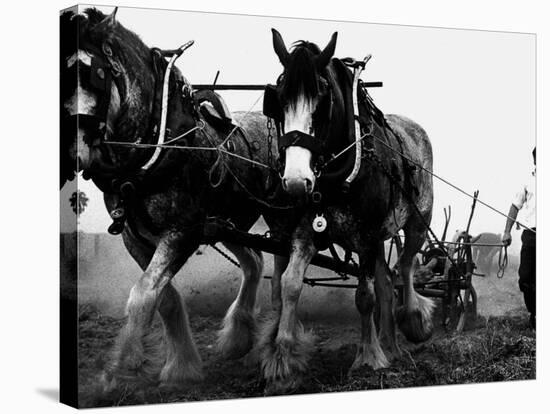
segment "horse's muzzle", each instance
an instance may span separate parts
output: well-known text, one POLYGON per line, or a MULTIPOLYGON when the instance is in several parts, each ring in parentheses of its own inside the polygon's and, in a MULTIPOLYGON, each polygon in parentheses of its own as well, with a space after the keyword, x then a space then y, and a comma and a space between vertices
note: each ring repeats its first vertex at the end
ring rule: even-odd
POLYGON ((89 169, 95 160, 101 158, 101 152, 98 146, 102 143, 105 133, 104 124, 96 117, 92 115, 82 114, 78 114, 66 117, 62 120, 63 140, 67 148, 70 159, 76 163, 76 171, 78 172, 89 169))
POLYGON ((303 198, 309 195, 313 192, 314 184, 311 179, 305 178, 294 178, 290 179, 282 178, 282 184, 283 188, 287 193, 293 197, 298 199, 303 198))

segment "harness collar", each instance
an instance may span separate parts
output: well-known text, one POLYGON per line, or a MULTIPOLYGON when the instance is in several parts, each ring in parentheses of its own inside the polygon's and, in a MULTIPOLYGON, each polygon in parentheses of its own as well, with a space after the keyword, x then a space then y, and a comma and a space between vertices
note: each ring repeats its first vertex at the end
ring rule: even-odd
MULTIPOLYGON (((162 104, 159 133, 157 140, 157 145, 162 145, 165 140, 168 106, 169 84, 170 75, 175 62, 185 50, 195 43, 191 40, 183 45, 179 48, 173 51, 168 52, 165 54, 171 54, 170 60, 165 70, 162 93, 162 104)), ((156 147, 154 152, 150 159, 141 167, 142 172, 150 169, 155 163, 157 161, 161 151, 161 147, 156 147)))
MULTIPOLYGON (((113 54, 109 44, 105 41, 100 49, 93 44, 83 43, 82 48, 92 56, 89 84, 98 92, 99 108, 96 115, 85 116, 81 115, 75 116, 74 124, 85 122, 91 130, 96 131, 92 142, 104 144, 105 148, 111 159, 111 165, 103 165, 100 171, 87 174, 88 178, 93 178, 105 183, 111 182, 114 177, 134 175, 141 176, 146 173, 150 173, 160 160, 161 148, 157 147, 152 151, 131 149, 123 165, 118 163, 107 138, 105 134, 105 129, 111 97, 112 82, 115 82, 120 95, 124 97, 125 85, 122 79, 120 66, 112 58, 113 54)), ((149 124, 144 136, 137 136, 134 143, 150 143, 156 145, 164 144, 167 135, 170 131, 167 121, 169 103, 168 98, 174 92, 170 86, 170 77, 175 78, 178 91, 184 99, 188 99, 193 103, 193 88, 186 79, 173 69, 174 62, 194 41, 190 41, 177 49, 166 51, 155 48, 151 49, 155 79, 155 83, 153 87, 153 104, 149 124), (163 87, 159 93, 158 85, 162 82, 163 87), (166 64, 166 57, 170 57, 170 61, 166 64), (183 84, 180 92, 178 88, 183 84)), ((111 185, 101 185, 106 190, 111 185)))

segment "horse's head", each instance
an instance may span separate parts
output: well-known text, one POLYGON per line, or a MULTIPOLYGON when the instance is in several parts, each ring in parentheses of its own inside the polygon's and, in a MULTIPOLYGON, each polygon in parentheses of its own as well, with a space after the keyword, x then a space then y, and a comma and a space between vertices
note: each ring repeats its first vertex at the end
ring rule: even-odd
POLYGON ((282 187, 290 194, 297 197, 302 197, 313 192, 315 185, 317 164, 327 144, 328 132, 338 113, 338 109, 343 107, 342 96, 338 90, 330 62, 335 50, 337 33, 334 33, 328 45, 322 50, 315 44, 304 41, 297 41, 289 53, 279 32, 272 28, 274 49, 284 68, 277 85, 277 99, 281 110, 283 134, 279 139, 280 158, 284 163, 284 172, 282 176, 282 187))
POLYGON ((116 166, 129 150, 125 148, 112 149, 103 142, 111 136, 120 141, 134 141, 143 135, 149 126, 149 116, 154 99, 155 81, 151 51, 134 33, 124 28, 115 18, 116 10, 108 16, 95 9, 87 9, 84 14, 65 13, 61 18, 61 78, 62 150, 78 171, 94 171, 116 166))

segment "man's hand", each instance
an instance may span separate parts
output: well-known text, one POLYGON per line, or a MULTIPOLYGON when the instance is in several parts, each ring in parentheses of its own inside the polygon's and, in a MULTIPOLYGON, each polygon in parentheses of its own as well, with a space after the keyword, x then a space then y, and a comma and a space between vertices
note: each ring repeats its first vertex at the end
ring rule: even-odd
POLYGON ((511 236, 510 232, 504 232, 504 233, 501 240, 502 242, 505 246, 509 246, 511 244, 512 240, 512 236, 511 236))

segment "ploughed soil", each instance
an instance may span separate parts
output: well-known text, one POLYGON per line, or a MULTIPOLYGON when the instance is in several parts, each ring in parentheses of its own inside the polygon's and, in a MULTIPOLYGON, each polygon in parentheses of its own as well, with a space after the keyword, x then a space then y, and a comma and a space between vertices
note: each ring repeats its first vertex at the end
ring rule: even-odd
MULTIPOLYGON (((519 306, 499 316, 471 318, 465 331, 461 334, 449 333, 439 327, 429 341, 419 345, 409 344, 401 335, 399 339, 403 354, 401 358, 393 361, 390 368, 376 371, 365 369, 348 377, 348 370, 353 361, 359 336, 358 321, 337 321, 311 320, 304 323, 316 336, 316 346, 310 362, 310 368, 298 393, 312 393, 380 389, 449 384, 458 384, 529 379, 535 379, 536 353, 535 332, 529 328, 527 313, 519 306)), ((221 317, 203 317, 191 315, 191 323, 199 351, 204 362, 205 380, 199 383, 182 385, 177 388, 163 388, 155 384, 121 385, 109 393, 100 392, 99 379, 104 362, 124 321, 103 315, 93 305, 81 305, 79 319, 79 394, 81 407, 124 405, 254 397, 263 395, 265 385, 260 376, 257 365, 249 363, 245 359, 229 361, 222 359, 214 347, 216 332, 221 322, 221 317)), ((162 329, 160 321, 155 321, 155 328, 162 329)), ((434 323, 441 325, 436 313, 434 323)))

